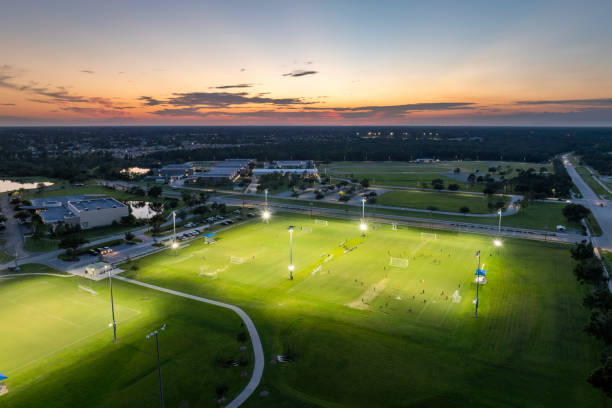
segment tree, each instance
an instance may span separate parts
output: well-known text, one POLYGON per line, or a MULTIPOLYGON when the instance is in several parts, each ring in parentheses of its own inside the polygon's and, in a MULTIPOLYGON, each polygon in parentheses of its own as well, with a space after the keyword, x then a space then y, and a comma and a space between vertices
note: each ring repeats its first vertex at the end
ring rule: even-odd
POLYGON ((455 191, 459 190, 459 185, 454 183, 448 185, 448 190, 455 191))
POLYGON ((469 207, 465 206, 463 206, 460 208, 460 212, 465 215, 466 214, 470 212, 470 211, 469 207))
POLYGON ((5 222, 7 221, 7 217, 0 213, 0 222, 5 222))
POLYGON ((588 379, 588 382, 592 384, 594 387, 598 388, 604 392, 608 397, 612 397, 612 357, 605 355, 602 359, 602 366, 596 369, 591 375, 588 379))
POLYGON ((580 204, 568 204, 563 208, 562 212, 565 217, 570 221, 578 222, 582 219, 588 216, 591 212, 589 209, 580 204))
POLYGON ((149 189, 147 194, 148 194, 149 197, 156 198, 160 197, 163 191, 161 187, 159 186, 154 186, 149 189))
POLYGON ((370 185, 370 183, 369 179, 365 178, 363 179, 362 179, 360 183, 363 188, 365 189, 369 187, 370 185))
POLYGON ((186 211, 181 209, 176 214, 176 216, 182 220, 186 218, 187 217, 187 213, 186 211))
POLYGON ((443 180, 438 178, 439 179, 433 179, 431 183, 433 188, 438 190, 442 190, 444 187, 443 180))
POLYGON ((156 213, 154 216, 149 219, 149 223, 152 228, 152 233, 157 234, 160 232, 161 226, 165 220, 161 213, 156 213))
POLYGON ((612 310, 612 294, 607 287, 603 286, 597 288, 591 292, 586 295, 583 302, 584 306, 592 310, 596 309, 604 311, 612 310))
POLYGON ((459 169, 458 167, 454 169, 453 172, 456 173, 460 173, 461 169, 460 171, 460 167, 459 169))
POLYGON ((89 242, 82 237, 77 235, 72 234, 65 237, 60 241, 59 246, 60 248, 69 249, 75 249, 79 246, 87 242, 89 242))
POLYGON ((468 176, 467 180, 469 183, 474 184, 474 183, 476 179, 476 177, 474 173, 472 173, 468 176))
POLYGON ((22 222, 24 222, 30 217, 30 213, 27 211, 19 211, 19 212, 15 214, 15 217, 22 222))
POLYGON ((125 233, 125 239, 128 241, 132 241, 135 237, 135 236, 131 231, 130 233, 129 231, 125 233))
POLYGON ((156 213, 160 213, 164 210, 163 209, 164 206, 162 202, 152 202, 149 204, 149 208, 154 212, 156 213))
POLYGON ((591 314, 590 320, 585 329, 586 332, 591 335, 598 339, 602 340, 608 345, 612 343, 612 311, 596 311, 591 314))
POLYGON ((574 269, 574 273, 578 281, 582 283, 590 283, 594 284, 603 281, 603 270, 601 264, 598 259, 593 257, 583 260, 576 265, 574 269))
POLYGON ((587 259, 594 257, 594 253, 592 244, 587 242, 583 240, 581 243, 577 243, 570 249, 572 256, 575 260, 579 261, 587 259))

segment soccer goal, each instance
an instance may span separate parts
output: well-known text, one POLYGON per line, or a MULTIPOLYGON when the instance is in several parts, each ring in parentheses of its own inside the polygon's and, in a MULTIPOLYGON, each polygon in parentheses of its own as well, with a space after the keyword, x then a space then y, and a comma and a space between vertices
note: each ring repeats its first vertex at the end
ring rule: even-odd
POLYGON ((316 225, 328 226, 328 222, 327 220, 315 219, 314 222, 315 226, 316 225))
POLYGON ((424 240, 437 240, 437 234, 433 233, 429 233, 421 232, 421 239, 424 240))
POLYGON ((409 263, 409 259, 392 257, 390 259, 389 266, 397 267, 402 268, 407 268, 409 263))
POLYGON ((398 229, 398 224, 396 223, 392 223, 392 230, 398 230, 399 228, 398 229))
POLYGON ((243 264, 244 262, 244 258, 242 257, 231 256, 230 261, 231 263, 236 264, 243 264))
POLYGON ((460 302, 462 298, 457 289, 453 294, 452 297, 452 302, 454 303, 458 303, 460 302))
POLYGON ((312 232, 312 227, 310 227, 302 226, 301 229, 302 232, 312 232))

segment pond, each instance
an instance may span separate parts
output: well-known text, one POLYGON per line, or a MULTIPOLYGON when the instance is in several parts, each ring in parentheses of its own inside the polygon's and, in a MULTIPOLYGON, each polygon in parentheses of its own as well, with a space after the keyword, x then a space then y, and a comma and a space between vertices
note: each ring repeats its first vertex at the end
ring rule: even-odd
POLYGON ((143 201, 128 201, 127 203, 132 210, 132 214, 138 219, 149 219, 155 215, 155 213, 150 207, 150 203, 143 201))
POLYGON ((33 189, 37 188, 39 184, 43 184, 45 186, 50 186, 54 184, 50 182, 21 182, 9 180, 0 180, 0 193, 22 189, 33 189))

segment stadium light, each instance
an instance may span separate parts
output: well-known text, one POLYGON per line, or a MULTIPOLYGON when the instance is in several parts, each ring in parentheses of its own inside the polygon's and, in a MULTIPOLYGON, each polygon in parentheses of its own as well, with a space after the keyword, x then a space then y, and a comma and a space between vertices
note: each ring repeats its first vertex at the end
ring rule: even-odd
POLYGON ((163 408, 164 406, 163 390, 162 381, 161 368, 159 348, 159 344, 158 335, 159 331, 164 331, 168 325, 164 324, 160 329, 153 332, 147 335, 146 339, 152 338, 150 337, 155 336, 156 346, 157 358, 159 385, 160 403, 160 407, 163 408))
POLYGON ((502 246, 502 241, 499 239, 495 239, 493 242, 496 248, 497 246, 498 248, 502 246))
POLYGON ((499 220, 498 227, 498 234, 501 234, 501 223, 502 209, 500 209, 502 208, 498 209, 499 220))
POLYGON ((293 225, 292 225, 288 227, 288 228, 290 236, 290 260, 288 270, 289 268, 290 276, 290 280, 293 280, 293 275, 294 267, 292 259, 292 235, 294 227, 293 225))
POLYGON ((480 267, 480 251, 479 249, 476 253, 477 258, 478 256, 477 271, 476 279, 477 287, 476 293, 475 312, 474 317, 478 317, 477 312, 478 314, 478 308, 479 296, 478 298, 479 293, 479 289, 480 275, 478 275, 478 270, 480 267))
POLYGON ((264 191, 265 195, 265 198, 264 211, 262 215, 263 220, 267 223, 269 220, 271 216, 269 209, 267 195, 268 195, 268 191, 267 187, 264 191))
POLYGON ((365 220, 365 207, 366 199, 364 198, 362 198, 362 217, 360 227, 361 232, 362 230, 362 236, 365 236, 365 231, 367 230, 367 226, 365 220))
POLYGON ((176 211, 173 211, 172 216, 173 214, 173 240, 172 247, 175 251, 175 257, 177 254, 176 250, 178 247, 178 245, 176 241, 176 211))
POLYGON ((264 218, 264 221, 268 221, 269 220, 271 215, 269 211, 267 209, 265 210, 264 211, 262 215, 263 220, 264 218))
POLYGON ((112 275, 111 270, 108 271, 109 275, 109 281, 110 291, 111 303, 112 319, 112 323, 114 339, 114 343, 118 342, 117 341, 117 336, 116 323, 114 311, 114 301, 112 283, 112 275))

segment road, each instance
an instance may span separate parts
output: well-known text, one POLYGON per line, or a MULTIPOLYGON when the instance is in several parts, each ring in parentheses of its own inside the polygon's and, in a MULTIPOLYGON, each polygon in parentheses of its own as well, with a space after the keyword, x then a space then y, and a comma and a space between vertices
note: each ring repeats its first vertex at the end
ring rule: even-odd
POLYGON ((234 305, 229 304, 169 289, 157 286, 134 280, 117 275, 115 279, 141 286, 154 290, 193 300, 225 308, 234 311, 242 320, 249 333, 253 347, 255 361, 252 375, 247 385, 235 399, 225 406, 227 408, 237 408, 251 396, 258 386, 262 378, 264 366, 264 355, 260 337, 252 320, 242 309, 234 305))
POLYGON ((582 199, 577 199, 571 200, 575 203, 581 204, 590 209, 602 230, 602 235, 599 237, 594 237, 595 246, 612 252, 612 210, 610 207, 612 201, 600 199, 597 195, 582 178, 568 159, 567 156, 563 156, 563 161, 566 169, 573 182, 579 190, 582 195, 582 199), (603 208, 598 204, 603 203, 603 208))
POLYGON ((6 241, 4 247, 7 253, 18 258, 28 257, 29 253, 23 249, 23 233, 20 225, 15 217, 15 212, 10 203, 10 199, 8 195, 3 195, 0 199, 0 213, 2 213, 8 218, 5 224, 6 228, 4 232, 4 238, 6 241))

